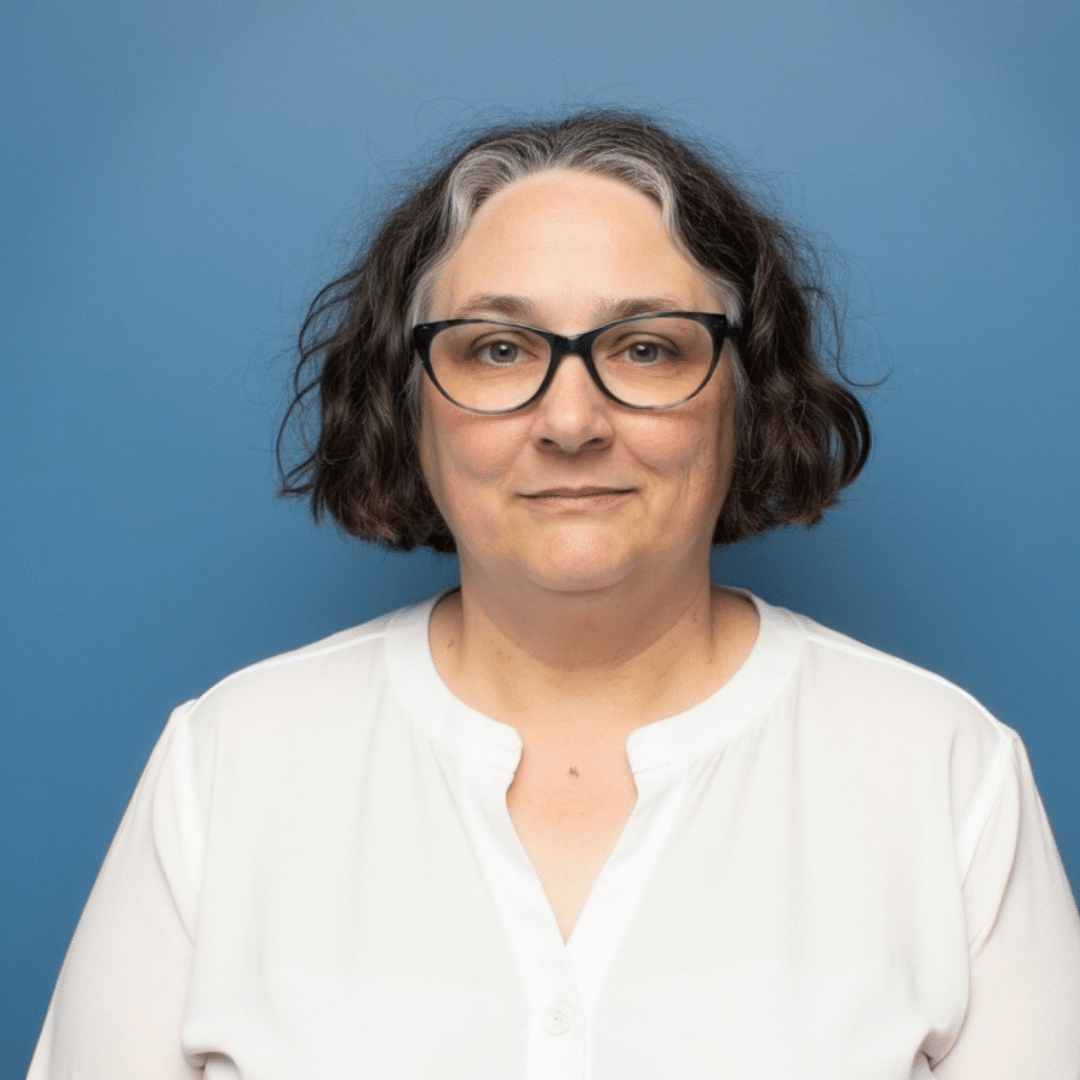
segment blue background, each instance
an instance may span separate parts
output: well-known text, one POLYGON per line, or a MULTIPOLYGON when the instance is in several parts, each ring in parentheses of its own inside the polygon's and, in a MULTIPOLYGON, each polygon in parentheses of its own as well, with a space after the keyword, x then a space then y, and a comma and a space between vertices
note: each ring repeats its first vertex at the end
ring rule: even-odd
POLYGON ((866 397, 879 440, 865 476, 821 529, 793 530, 736 548, 717 558, 716 575, 942 673, 973 692, 1024 737, 1072 881, 1080 883, 1080 732, 1075 701, 1080 493, 1077 471, 1077 335, 1080 6, 1052 0, 769 0, 651 4, 622 0, 330 2, 10 1, 0 31, 0 348, 0 538, 3 844, 0 1077, 22 1076, 66 945, 113 831, 169 709, 239 666, 339 629, 452 582, 453 562, 428 555, 392 556, 313 527, 301 506, 274 500, 271 446, 292 339, 306 303, 347 255, 350 238, 401 171, 461 123, 508 110, 615 102, 656 109, 729 146, 796 218, 845 256, 852 373, 889 381, 866 397))

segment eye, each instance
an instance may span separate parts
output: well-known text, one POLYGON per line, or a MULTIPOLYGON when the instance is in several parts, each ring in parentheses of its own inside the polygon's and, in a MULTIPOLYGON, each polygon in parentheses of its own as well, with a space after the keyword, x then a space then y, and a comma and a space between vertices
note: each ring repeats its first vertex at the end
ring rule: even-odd
POLYGON ((653 341, 642 341, 632 342, 627 349, 627 357, 632 363, 647 365, 656 363, 664 358, 664 352, 659 344, 653 341))
POLYGON ((506 365, 515 363, 520 358, 521 350, 515 342, 503 339, 484 342, 477 351, 480 358, 496 365, 506 365))
POLYGON ((680 359, 681 351, 675 341, 662 340, 652 337, 639 337, 617 346, 622 359, 637 367, 652 367, 669 364, 680 359))
POLYGON ((476 363, 492 367, 516 367, 537 359, 541 352, 541 343, 534 341, 526 332, 508 331, 504 328, 491 328, 483 332, 470 336, 467 342, 460 343, 465 348, 458 359, 463 362, 476 363))

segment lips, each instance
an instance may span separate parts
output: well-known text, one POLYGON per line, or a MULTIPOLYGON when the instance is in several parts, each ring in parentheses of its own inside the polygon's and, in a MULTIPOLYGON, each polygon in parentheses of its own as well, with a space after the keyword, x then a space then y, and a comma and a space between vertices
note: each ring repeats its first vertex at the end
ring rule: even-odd
POLYGON ((586 486, 582 487, 559 487, 546 489, 523 496, 531 499, 554 498, 564 498, 568 499, 585 498, 596 496, 628 494, 635 489, 630 488, 620 488, 593 486, 586 486))
POLYGON ((593 495, 629 495, 633 488, 629 487, 549 487, 525 496, 526 499, 587 499, 593 495))

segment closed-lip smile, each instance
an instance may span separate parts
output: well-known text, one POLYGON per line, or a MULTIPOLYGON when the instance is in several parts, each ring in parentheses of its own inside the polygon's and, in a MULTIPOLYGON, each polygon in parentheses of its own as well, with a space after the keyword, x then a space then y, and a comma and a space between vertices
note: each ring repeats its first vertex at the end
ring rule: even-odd
POLYGON ((596 486, 584 486, 582 487, 554 487, 527 494, 523 497, 532 499, 553 498, 565 498, 570 499, 597 496, 630 494, 634 488, 620 488, 596 486))

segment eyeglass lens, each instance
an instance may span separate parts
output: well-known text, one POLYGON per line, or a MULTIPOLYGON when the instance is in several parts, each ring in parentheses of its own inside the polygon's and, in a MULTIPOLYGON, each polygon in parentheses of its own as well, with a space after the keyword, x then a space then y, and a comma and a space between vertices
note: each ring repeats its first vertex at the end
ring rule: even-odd
MULTIPOLYGON (((654 319, 637 319, 609 327, 593 341, 592 358, 601 381, 611 394, 627 404, 651 408, 674 404, 698 391, 710 373, 713 356, 713 338, 707 327, 692 319, 666 317, 654 319)), ((528 329, 478 321, 441 328, 430 343, 430 362, 437 382, 452 399, 465 407, 486 411, 503 411, 524 404, 538 391, 551 361, 550 343, 528 329)))

